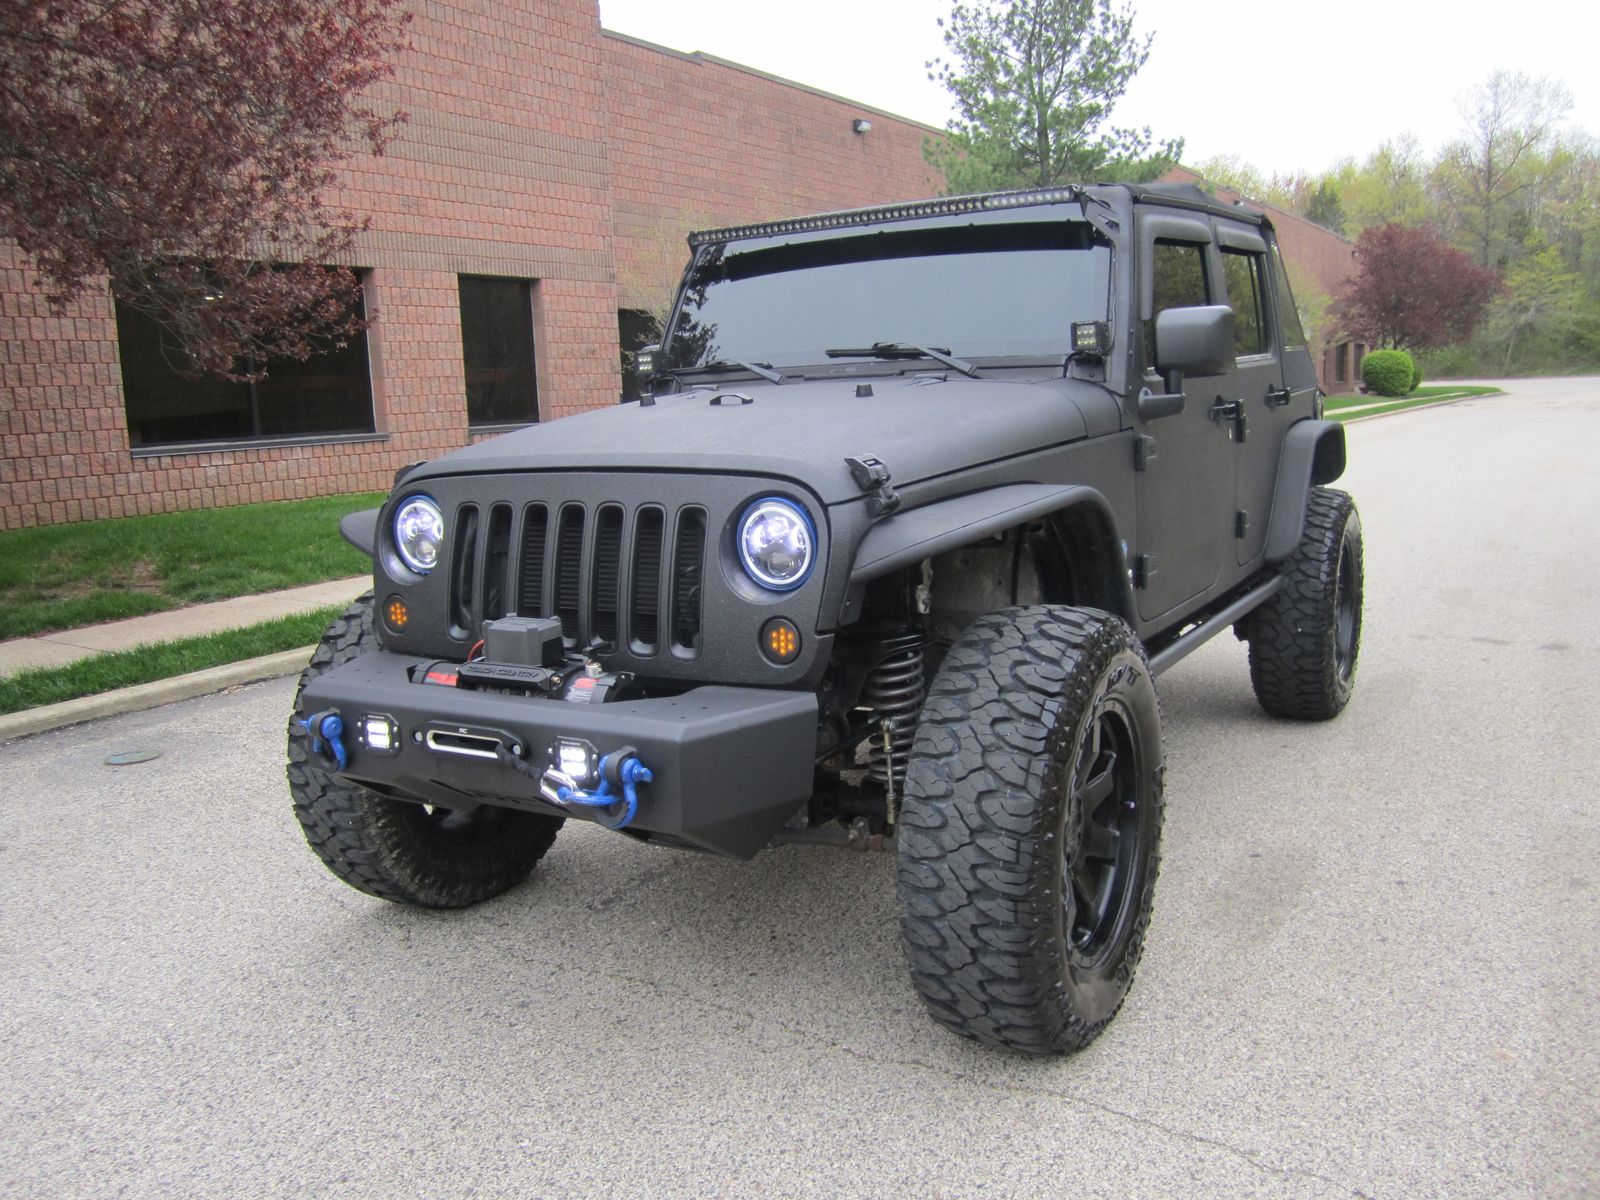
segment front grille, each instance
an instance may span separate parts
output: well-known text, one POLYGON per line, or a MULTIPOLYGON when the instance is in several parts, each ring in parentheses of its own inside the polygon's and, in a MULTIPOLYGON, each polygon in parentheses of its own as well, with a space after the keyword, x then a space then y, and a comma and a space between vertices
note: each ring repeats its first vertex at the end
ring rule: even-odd
POLYGON ((515 616, 559 617, 566 646, 585 649, 604 642, 646 659, 662 651, 664 632, 674 658, 693 658, 700 654, 707 522, 705 510, 697 505, 672 511, 652 502, 629 507, 610 501, 590 507, 578 502, 528 504, 518 513, 509 504, 494 504, 483 522, 477 505, 463 504, 456 512, 451 604, 452 619, 460 631, 476 638, 482 621, 506 614, 507 598, 514 598, 515 616))

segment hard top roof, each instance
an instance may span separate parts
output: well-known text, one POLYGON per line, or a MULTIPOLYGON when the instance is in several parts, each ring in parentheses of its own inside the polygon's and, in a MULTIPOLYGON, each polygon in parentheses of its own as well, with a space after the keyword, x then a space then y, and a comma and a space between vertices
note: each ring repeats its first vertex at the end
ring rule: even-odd
POLYGON ((823 231, 838 228, 1046 205, 1099 203, 1111 207, 1121 208, 1109 197, 1112 192, 1126 193, 1134 202, 1155 203, 1208 212, 1257 224, 1269 224, 1265 215, 1257 210, 1225 203, 1192 184, 1151 184, 1064 185, 1059 187, 1005 191, 949 197, 820 213, 791 219, 712 229, 691 233, 688 240, 691 247, 744 239, 823 231))

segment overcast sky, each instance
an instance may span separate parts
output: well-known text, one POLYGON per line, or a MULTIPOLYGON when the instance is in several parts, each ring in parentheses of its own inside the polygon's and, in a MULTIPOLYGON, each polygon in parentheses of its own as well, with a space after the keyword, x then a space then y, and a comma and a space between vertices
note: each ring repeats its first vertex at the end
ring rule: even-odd
MULTIPOLYGON (((1237 155, 1269 174, 1321 170, 1344 156, 1363 157, 1385 139, 1409 130, 1430 153, 1453 136, 1460 126, 1457 95, 1499 67, 1565 81, 1575 101, 1570 123, 1600 136, 1600 72, 1593 63, 1600 40, 1600 8, 1590 0, 1525 0, 1508 6, 1472 0, 1430 5, 1411 0, 1348 0, 1338 5, 1226 5, 1197 0, 1135 0, 1136 28, 1156 34, 1152 54, 1112 118, 1121 125, 1150 126, 1156 137, 1183 136, 1191 164, 1219 154, 1237 155)), ((600 0, 603 26, 681 50, 700 50, 941 127, 950 113, 945 91, 927 79, 925 63, 944 49, 935 20, 950 8, 944 0, 813 0, 781 6, 756 0, 600 0)))

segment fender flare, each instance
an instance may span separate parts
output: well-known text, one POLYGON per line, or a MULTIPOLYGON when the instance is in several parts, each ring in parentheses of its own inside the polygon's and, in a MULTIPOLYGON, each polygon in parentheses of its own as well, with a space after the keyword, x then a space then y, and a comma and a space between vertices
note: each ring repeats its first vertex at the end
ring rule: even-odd
POLYGON ((345 541, 371 558, 375 555, 378 523, 381 509, 375 508, 350 513, 340 519, 339 526, 340 535, 345 541))
POLYGON ((1111 507, 1102 493, 1085 485, 1033 484, 1006 485, 947 499, 897 513, 873 526, 857 546, 841 620, 845 624, 858 613, 867 582, 1036 518, 1052 516, 1086 507, 1102 535, 1091 553, 1111 556, 1114 595, 1099 597, 1099 605, 1132 622, 1135 610, 1124 550, 1111 507))
POLYGON ((1264 551, 1266 562, 1278 562, 1289 556, 1300 543, 1310 490, 1313 486, 1332 482, 1343 474, 1346 464, 1345 430, 1340 422, 1305 418, 1291 426, 1284 437, 1264 551))

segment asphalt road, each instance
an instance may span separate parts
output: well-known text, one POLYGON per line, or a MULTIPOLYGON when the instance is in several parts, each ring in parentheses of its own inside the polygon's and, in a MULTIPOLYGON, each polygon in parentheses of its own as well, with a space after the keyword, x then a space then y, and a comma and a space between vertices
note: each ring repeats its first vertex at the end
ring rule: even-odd
POLYGON ((1361 503, 1368 548, 1367 634, 1355 702, 1338 722, 1310 728, 1269 720, 1252 703, 1242 646, 1221 638, 1163 678, 1170 768, 1165 860, 1146 957, 1124 1013, 1091 1049, 1072 1060, 1036 1062, 964 1043, 927 1022, 902 975, 889 859, 791 847, 743 866, 653 850, 571 823, 530 886, 463 915, 428 915, 366 899, 328 876, 302 843, 284 792, 280 753, 288 680, 0 747, 0 1193, 9 1196, 295 1196, 1540 1197, 1600 1195, 1600 795, 1594 772, 1600 598, 1600 380, 1513 384, 1511 395, 1352 426, 1349 486, 1361 503), (107 754, 159 748, 159 761, 114 769, 107 754))

